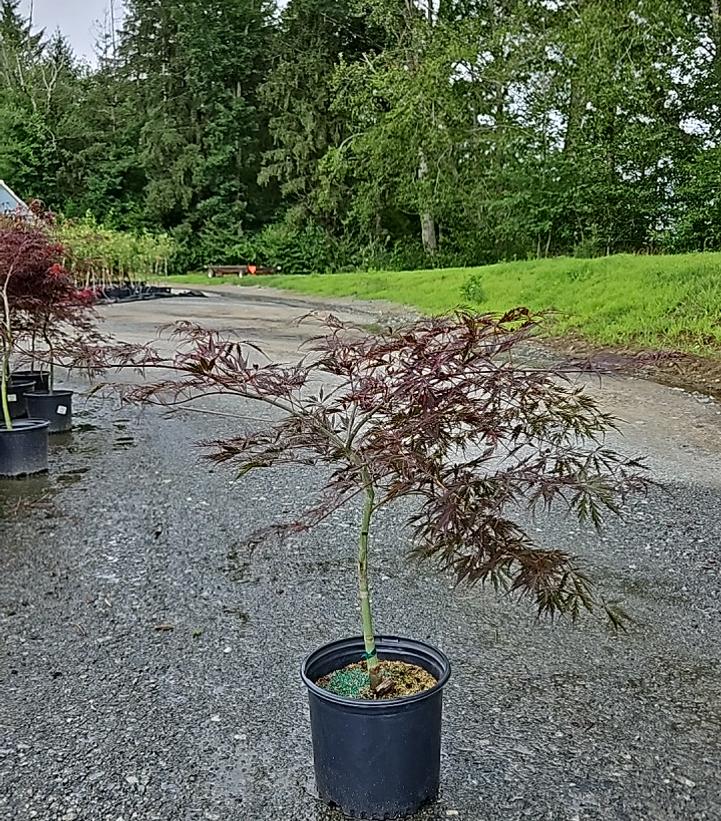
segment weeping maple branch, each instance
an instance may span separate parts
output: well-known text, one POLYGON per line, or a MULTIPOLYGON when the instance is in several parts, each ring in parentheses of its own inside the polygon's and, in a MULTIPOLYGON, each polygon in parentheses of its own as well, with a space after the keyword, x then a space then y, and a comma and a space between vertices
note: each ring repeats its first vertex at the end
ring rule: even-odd
MULTIPOLYGON (((531 603, 539 616, 578 618, 582 612, 604 612, 617 627, 622 617, 599 597, 578 559, 555 546, 537 543, 518 518, 521 511, 549 510, 559 506, 599 529, 609 516, 619 516, 629 495, 646 490, 648 483, 643 463, 610 449, 605 438, 617 425, 572 378, 594 370, 586 362, 542 367, 527 366, 517 350, 534 336, 540 320, 524 308, 501 315, 464 313, 422 320, 395 330, 373 335, 328 317, 298 363, 283 366, 261 357, 258 349, 233 337, 184 322, 169 331, 176 350, 173 356, 163 357, 150 345, 93 352, 93 366, 129 367, 167 372, 167 378, 124 387, 125 399, 176 409, 215 394, 266 404, 275 411, 260 429, 207 443, 208 457, 241 473, 296 463, 333 467, 317 505, 307 512, 308 527, 362 494, 366 499, 359 558, 361 594, 366 603, 368 531, 374 512, 407 496, 417 500, 407 518, 416 554, 455 574, 457 584, 486 585, 531 603)), ((368 660, 373 658, 370 609, 363 611, 368 660)))

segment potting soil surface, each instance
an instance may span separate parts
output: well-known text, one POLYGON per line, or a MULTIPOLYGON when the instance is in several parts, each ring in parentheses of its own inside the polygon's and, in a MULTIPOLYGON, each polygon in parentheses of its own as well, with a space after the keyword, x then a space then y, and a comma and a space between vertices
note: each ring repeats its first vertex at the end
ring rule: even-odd
MULTIPOLYGON (((50 475, 0 486, 0 820, 15 821, 340 821, 315 795, 307 699, 298 671, 303 657, 320 644, 359 633, 355 572, 355 544, 360 512, 355 506, 335 513, 312 532, 261 542, 252 538, 259 528, 298 516, 322 478, 317 469, 297 467, 236 478, 231 471, 204 463, 196 443, 263 425, 263 421, 131 409, 97 397, 76 400, 77 429, 52 441, 50 475)), ((441 799, 417 815, 423 821, 457 818, 472 821, 715 821, 721 820, 721 417, 716 403, 644 381, 625 379, 588 385, 607 410, 623 418, 623 436, 610 441, 629 454, 647 456, 656 487, 627 504, 624 522, 613 522, 601 536, 556 513, 527 524, 540 543, 577 552, 606 598, 619 600, 635 620, 627 634, 615 635, 590 618, 579 624, 537 622, 532 611, 481 589, 454 588, 453 580, 409 559, 403 505, 379 512, 371 545, 371 582, 378 632, 430 640, 450 656, 453 672, 445 691, 441 799)), ((271 292, 221 289, 208 299, 167 300, 103 308, 110 329, 128 340, 148 340, 160 325, 181 317, 232 329, 267 346, 272 357, 287 357, 306 332, 291 321, 316 303, 271 292)), ((330 305, 341 316, 377 323, 381 307, 330 305)), ((210 407, 256 418, 262 411, 224 399, 210 407)))
POLYGON ((382 684, 375 693, 371 690, 370 677, 364 662, 357 662, 335 671, 323 677, 316 682, 319 686, 337 695, 358 699, 374 700, 378 699, 385 700, 413 695, 432 688, 437 684, 437 680, 421 667, 398 661, 383 661, 380 665, 382 684))

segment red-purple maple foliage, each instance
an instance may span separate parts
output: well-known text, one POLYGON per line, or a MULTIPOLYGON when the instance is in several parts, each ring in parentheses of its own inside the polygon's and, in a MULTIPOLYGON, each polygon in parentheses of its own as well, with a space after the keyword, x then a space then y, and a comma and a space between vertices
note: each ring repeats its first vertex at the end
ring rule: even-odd
POLYGON ((23 310, 31 311, 46 285, 52 284, 55 275, 59 269, 62 257, 62 247, 52 239, 45 224, 16 215, 0 216, 0 288, 6 296, 14 313, 23 310))
POLYGON ((0 330, 6 369, 11 353, 29 349, 37 353, 36 342, 44 346, 51 362, 54 349, 60 344, 76 338, 78 334, 89 336, 93 329, 92 296, 79 290, 62 264, 64 249, 52 236, 50 220, 37 214, 31 218, 21 215, 7 215, 0 218, 0 290, 4 307, 0 318, 0 330))
POLYGON ((178 353, 167 359, 150 347, 125 349, 125 363, 170 370, 169 378, 132 387, 129 399, 179 409, 201 398, 219 394, 267 403, 279 411, 261 428, 208 444, 210 459, 232 465, 241 472, 292 463, 331 466, 319 500, 295 526, 307 528, 357 496, 371 499, 372 511, 408 496, 416 501, 406 508, 415 554, 453 572, 458 582, 487 584, 533 602, 540 615, 566 614, 575 619, 582 611, 604 611, 617 626, 622 612, 596 596, 577 558, 550 544, 538 544, 520 514, 560 506, 599 528, 607 514, 620 514, 626 497, 647 487, 643 464, 611 449, 604 440, 616 424, 575 381, 582 364, 535 367, 524 361, 523 350, 535 332, 538 321, 524 308, 502 316, 462 314, 421 320, 399 330, 373 334, 347 327, 331 317, 300 362, 288 365, 260 361, 255 348, 219 332, 184 323, 172 331, 178 353))

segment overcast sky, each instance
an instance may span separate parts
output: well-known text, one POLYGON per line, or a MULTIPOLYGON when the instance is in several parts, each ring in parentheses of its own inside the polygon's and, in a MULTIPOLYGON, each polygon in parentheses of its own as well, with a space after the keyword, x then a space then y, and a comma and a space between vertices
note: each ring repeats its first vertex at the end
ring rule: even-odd
MULTIPOLYGON (((36 28, 45 28, 48 34, 59 28, 69 41, 78 55, 89 59, 93 58, 93 47, 103 26, 102 22, 108 12, 110 0, 34 0, 34 17, 36 28)), ((21 4, 25 13, 29 12, 32 0, 22 0, 21 4)), ((119 18, 122 13, 122 0, 115 0, 116 12, 119 18)))

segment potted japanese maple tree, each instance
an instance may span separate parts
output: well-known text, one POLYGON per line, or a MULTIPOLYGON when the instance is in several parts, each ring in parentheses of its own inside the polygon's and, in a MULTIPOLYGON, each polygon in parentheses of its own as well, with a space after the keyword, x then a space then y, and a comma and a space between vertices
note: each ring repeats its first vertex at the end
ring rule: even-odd
POLYGON ((95 337, 95 315, 92 307, 94 300, 89 291, 77 289, 67 271, 57 263, 49 268, 41 290, 36 293, 26 321, 26 335, 32 339, 31 358, 44 364, 47 369, 43 374, 45 379, 24 395, 29 416, 49 421, 49 434, 66 432, 72 429, 72 390, 57 388, 55 379, 56 363, 59 349, 66 352, 78 344, 89 344, 95 337), (41 348, 38 354, 38 340, 41 348))
POLYGON ((10 377, 11 358, 16 351, 18 340, 27 331, 27 322, 38 295, 42 291, 51 267, 58 262, 60 250, 39 222, 17 215, 0 217, 0 410, 0 476, 18 476, 46 470, 48 461, 48 421, 41 419, 25 419, 25 394, 35 387, 34 380, 21 381, 10 377))
POLYGON ((461 314, 418 321, 397 331, 376 335, 345 327, 331 318, 304 358, 294 365, 261 362, 252 347, 216 332, 184 323, 176 329, 177 352, 170 360, 147 348, 127 353, 134 366, 142 362, 171 371, 168 379, 132 388, 129 398, 181 410, 196 399, 219 395, 263 403, 274 408, 273 418, 257 429, 212 443, 209 456, 242 472, 292 463, 327 466, 318 503, 291 526, 304 531, 347 503, 359 507, 357 566, 361 635, 336 641, 311 651, 302 665, 302 678, 309 693, 316 779, 320 796, 353 816, 380 819, 409 814, 439 794, 442 693, 451 671, 443 651, 416 639, 375 633, 369 585, 369 547, 374 519, 381 508, 405 500, 399 511, 407 522, 415 556, 434 561, 460 583, 490 585, 527 601, 542 615, 577 617, 583 612, 605 616, 617 627, 623 615, 596 594, 576 558, 551 545, 537 545, 519 513, 560 506, 600 528, 606 511, 617 515, 626 496, 645 487, 643 466, 607 447, 603 439, 614 423, 570 377, 578 366, 530 367, 516 351, 533 333, 537 322, 524 308, 502 316, 461 314))

